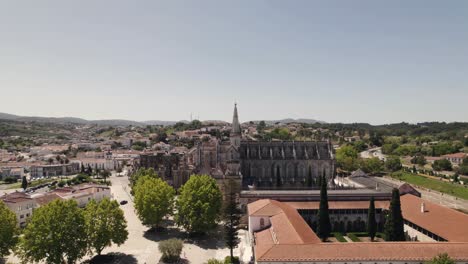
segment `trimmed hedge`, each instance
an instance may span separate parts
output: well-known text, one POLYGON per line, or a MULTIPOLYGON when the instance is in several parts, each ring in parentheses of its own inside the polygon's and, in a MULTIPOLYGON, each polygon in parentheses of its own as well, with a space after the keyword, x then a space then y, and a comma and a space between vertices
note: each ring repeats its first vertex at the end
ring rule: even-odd
POLYGON ((351 233, 358 237, 367 237, 369 236, 367 232, 353 232, 351 233))
POLYGON ((347 233, 347 237, 349 238, 354 242, 361 242, 361 241, 355 233, 347 233))
POLYGON ((385 238, 385 234, 381 232, 377 232, 376 235, 376 237, 380 238, 384 240, 387 240, 385 238))
POLYGON ((234 256, 231 260, 231 257, 230 256, 226 256, 224 260, 224 264, 238 264, 240 263, 239 258, 240 257, 234 256))
POLYGON ((344 237, 342 233, 338 232, 333 232, 332 235, 338 240, 336 241, 343 242, 347 242, 347 241, 344 237))

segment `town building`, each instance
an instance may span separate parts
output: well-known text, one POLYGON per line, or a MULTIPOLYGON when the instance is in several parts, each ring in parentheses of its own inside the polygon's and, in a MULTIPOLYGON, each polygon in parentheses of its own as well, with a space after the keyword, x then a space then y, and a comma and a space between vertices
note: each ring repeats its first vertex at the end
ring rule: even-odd
POLYGON ((80 163, 75 161, 71 161, 70 163, 64 164, 54 164, 46 165, 38 164, 30 166, 30 173, 31 179, 42 178, 42 177, 46 178, 60 176, 64 176, 73 175, 79 173, 80 169, 80 163))
POLYGON ((463 159, 467 157, 467 154, 465 153, 453 153, 455 154, 451 154, 443 155, 442 158, 444 158, 448 160, 454 165, 459 165, 463 163, 463 159))
MULTIPOLYGON (((58 188, 52 191, 45 194, 48 197, 44 197, 41 199, 49 200, 53 197, 58 197, 61 199, 67 200, 71 199, 75 200, 80 207, 85 207, 92 199, 98 202, 105 198, 111 198, 111 193, 109 187, 104 185, 88 184, 81 184, 75 186, 58 188)), ((41 195, 33 197, 36 199, 41 198, 41 195)))
POLYGON ((32 216, 33 210, 36 206, 35 200, 29 195, 23 192, 15 192, 1 196, 0 195, 0 199, 4 202, 6 206, 16 214, 18 224, 21 227, 25 226, 27 219, 32 216))
POLYGON ((18 166, 1 166, 0 169, 0 180, 4 180, 6 178, 10 177, 18 179, 21 179, 24 175, 25 177, 25 172, 24 167, 18 166))

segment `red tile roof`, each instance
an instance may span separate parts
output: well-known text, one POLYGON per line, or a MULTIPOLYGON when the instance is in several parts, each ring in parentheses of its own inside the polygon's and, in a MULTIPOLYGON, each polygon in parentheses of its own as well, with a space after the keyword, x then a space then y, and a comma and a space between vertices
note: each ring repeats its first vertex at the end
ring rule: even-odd
POLYGON ((292 245, 274 245, 264 252, 261 256, 257 256, 257 262, 283 262, 292 261, 296 262, 303 261, 386 261, 429 261, 435 256, 442 253, 446 253, 453 259, 459 261, 468 261, 468 243, 448 243, 444 242, 434 243, 412 242, 361 242, 357 243, 326 243, 314 244, 292 245))
MULTIPOLYGON (((328 201, 329 209, 369 209, 369 201, 328 201)), ((308 202, 283 202, 296 209, 319 209, 320 201, 312 201, 308 202)), ((389 209, 389 201, 375 201, 375 208, 389 209)))
POLYGON ((35 202, 41 206, 45 205, 53 201, 54 200, 58 199, 62 199, 61 197, 54 193, 46 193, 42 195, 40 195, 34 198, 35 202))
POLYGON ((441 157, 448 158, 464 158, 468 155, 465 153, 453 153, 455 154, 450 154, 444 155, 441 157))
MULTIPOLYGON (((451 242, 468 242, 468 215, 446 207, 441 206, 431 202, 422 199, 413 195, 407 194, 400 197, 403 218, 447 240, 451 242), (421 204, 424 203, 425 209, 424 213, 421 212, 421 204)), ((467 255, 468 253, 468 246, 467 248, 467 255)))
MULTIPOLYGON (((435 242, 431 243, 415 242, 339 243, 322 243, 313 231, 299 214, 296 209, 318 209, 319 202, 280 202, 273 200, 260 200, 248 205, 249 216, 269 216, 271 224, 269 228, 254 233, 255 241, 254 251, 257 262, 345 261, 428 261, 438 254, 443 253, 448 253, 450 257, 458 261, 468 261, 468 215, 426 201, 409 194, 401 196, 402 211, 404 218, 446 239, 451 242, 435 242), (426 213, 421 213, 421 204, 424 201, 426 209, 426 213)), ((338 202, 329 202, 330 209, 368 209, 369 201, 338 202)), ((388 208, 389 201, 376 201, 376 208, 388 208)))
POLYGON ((28 194, 21 192, 15 192, 8 194, 4 194, 4 195, 0 197, 0 201, 1 200, 6 203, 18 203, 32 200, 32 198, 28 194))

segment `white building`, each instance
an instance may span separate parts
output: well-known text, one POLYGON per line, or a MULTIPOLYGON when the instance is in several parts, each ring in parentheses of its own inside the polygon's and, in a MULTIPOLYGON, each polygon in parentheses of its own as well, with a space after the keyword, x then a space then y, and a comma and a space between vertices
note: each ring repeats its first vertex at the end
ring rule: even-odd
POLYGON ((31 196, 22 192, 13 192, 15 193, 6 194, 0 197, 0 198, 7 206, 9 208, 16 214, 18 223, 21 227, 25 226, 27 219, 32 216, 33 210, 36 206, 35 200, 31 198, 31 196))

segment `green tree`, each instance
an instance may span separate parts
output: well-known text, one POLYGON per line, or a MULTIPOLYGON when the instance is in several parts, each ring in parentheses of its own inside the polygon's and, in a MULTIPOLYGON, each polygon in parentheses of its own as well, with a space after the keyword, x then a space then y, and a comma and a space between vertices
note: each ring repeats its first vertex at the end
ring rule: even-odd
POLYGON ((258 133, 262 133, 266 127, 266 125, 265 121, 260 121, 258 124, 256 130, 257 128, 258 133))
POLYGON ((328 200, 327 191, 327 182, 325 177, 322 177, 321 182, 320 200, 317 224, 318 222, 317 229, 317 234, 321 239, 324 243, 330 235, 331 230, 331 226, 329 214, 328 200))
POLYGON ((403 220, 401 209, 400 196, 398 189, 394 188, 392 192, 392 199, 390 204, 390 208, 386 219, 385 228, 384 226, 385 237, 387 241, 405 241, 404 225, 403 220))
POLYGON ((369 140, 372 145, 375 146, 382 146, 383 142, 383 139, 381 134, 377 132, 372 132, 374 133, 371 133, 369 140))
POLYGON ((424 166, 427 162, 425 158, 422 154, 418 154, 412 157, 414 158, 411 159, 411 163, 414 164, 421 165, 419 166, 424 166))
POLYGON ((383 171, 383 163, 379 158, 375 157, 368 159, 363 159, 361 162, 361 168, 364 172, 369 173, 375 174, 380 173, 383 171))
POLYGON ((181 253, 183 249, 183 241, 179 239, 173 238, 159 242, 158 248, 159 250, 162 254, 162 260, 165 262, 173 263, 178 261, 180 258, 181 253))
POLYGON ((224 264, 239 264, 240 262, 238 257, 236 257, 226 256, 224 260, 224 264))
POLYGON ((452 170, 452 166, 451 162, 446 159, 440 159, 442 160, 437 160, 432 164, 432 168, 436 171, 441 171, 445 170, 446 171, 450 171, 452 170))
POLYGON ((206 262, 203 264, 223 264, 225 263, 221 260, 219 260, 212 258, 214 259, 210 259, 206 262))
POLYGON ((351 145, 345 145, 336 150, 336 157, 337 165, 342 169, 346 171, 353 171, 357 169, 358 167, 358 151, 351 145))
POLYGON ((397 156, 389 156, 385 162, 385 168, 388 170, 393 172, 396 171, 400 170, 402 167, 401 161, 399 157, 397 156))
POLYGON ((457 172, 453 174, 452 178, 453 182, 454 182, 458 183, 460 180, 459 174, 457 172))
POLYGON ((18 240, 19 231, 17 227, 17 219, 15 213, 8 208, 4 203, 4 202, 0 200, 0 221, 1 225, 0 230, 0 258, 4 256, 9 254, 10 250, 14 248, 18 240))
POLYGON ((87 250, 87 240, 85 218, 82 209, 78 208, 77 203, 73 200, 67 200, 65 201, 57 199, 46 205, 37 209, 32 216, 30 221, 24 230, 19 245, 19 255, 24 262, 35 262, 44 261, 48 263, 74 263, 85 255, 87 250))
POLYGON ((172 214, 175 194, 175 190, 160 178, 155 178, 151 176, 141 176, 134 187, 134 201, 136 210, 139 218, 144 225, 156 228, 160 226, 164 217, 172 214))
POLYGON ((104 181, 105 183, 107 178, 107 177, 111 176, 111 172, 107 170, 104 170, 100 172, 100 175, 103 177, 104 181))
POLYGON ((153 168, 140 168, 134 172, 130 177, 130 180, 131 186, 134 186, 138 180, 140 178, 144 176, 148 176, 152 178, 160 178, 153 168))
POLYGON ((235 182, 232 180, 230 180, 226 187, 227 194, 227 199, 225 200, 224 211, 224 233, 226 245, 230 250, 230 257, 234 259, 233 250, 239 243, 238 233, 241 215, 241 212, 238 205, 236 201, 235 182))
POLYGON ((86 232, 88 239, 88 244, 89 248, 94 250, 100 256, 102 251, 105 247, 111 246, 112 243, 119 245, 123 244, 128 239, 127 223, 125 219, 124 214, 117 201, 113 200, 112 201, 106 198, 99 202, 93 200, 87 204, 85 210, 86 232))
POLYGON ((374 236, 375 238, 377 226, 375 216, 375 206, 374 197, 371 197, 370 202, 368 213, 368 221, 367 230, 368 234, 371 239, 371 241, 374 241, 374 236))
POLYGON ((308 170, 308 174, 306 180, 306 185, 307 187, 311 187, 313 186, 313 182, 312 171, 310 170, 308 170))
POLYGON ((278 188, 282 186, 282 180, 280 174, 280 168, 278 167, 275 169, 277 170, 276 175, 276 187, 278 187, 278 188))
POLYGON ((22 179, 21 188, 22 186, 23 190, 26 190, 28 186, 28 183, 25 175, 24 177, 23 175, 22 179))
POLYGON ((440 254, 433 258, 431 261, 427 262, 427 264, 454 264, 456 263, 452 258, 451 259, 447 253, 442 253, 444 254, 440 254))
POLYGON ((459 168, 459 173, 463 174, 464 175, 468 175, 468 157, 465 157, 463 160, 463 161, 459 168))
POLYGON ((175 216, 175 220, 178 225, 184 227, 188 232, 197 233, 203 233, 215 227, 221 211, 222 203, 222 195, 216 183, 215 179, 207 175, 192 175, 188 181, 180 188, 180 194, 176 202, 177 213, 175 216))

